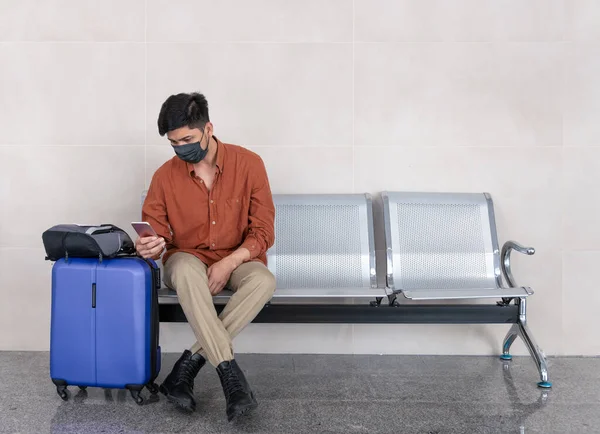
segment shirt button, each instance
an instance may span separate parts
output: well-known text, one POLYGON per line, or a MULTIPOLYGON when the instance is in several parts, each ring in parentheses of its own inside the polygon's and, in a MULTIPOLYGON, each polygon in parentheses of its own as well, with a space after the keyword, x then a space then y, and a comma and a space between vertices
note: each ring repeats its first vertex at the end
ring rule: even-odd
POLYGON ((200 183, 203 183, 203 180, 201 178, 200 183))
POLYGON ((215 243, 212 243, 213 248, 215 245, 215 243))
POLYGON ((215 225, 216 223, 216 221, 212 221, 212 224, 215 225))
POLYGON ((211 205, 213 203, 215 202, 212 200, 210 200, 211 205))

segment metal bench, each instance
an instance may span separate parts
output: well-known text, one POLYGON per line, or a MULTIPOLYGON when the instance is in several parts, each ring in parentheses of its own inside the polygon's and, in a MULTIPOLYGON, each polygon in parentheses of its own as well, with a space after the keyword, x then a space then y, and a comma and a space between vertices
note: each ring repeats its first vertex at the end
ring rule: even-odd
POLYGON ((511 241, 505 243, 500 253, 496 229, 493 204, 490 194, 384 192, 382 195, 387 258, 387 284, 389 296, 400 294, 410 300, 450 300, 499 299, 498 306, 508 306, 513 300, 519 311, 518 319, 504 340, 502 359, 511 360, 509 349, 518 335, 522 338, 535 362, 540 374, 540 387, 546 388, 551 387, 548 377, 547 364, 543 353, 535 342, 527 325, 526 301, 533 293, 532 288, 517 286, 511 272, 510 259, 512 250, 532 256, 535 250, 511 241))
MULTIPOLYGON (((374 242, 374 221, 370 196, 366 194, 320 195, 274 195, 276 244, 268 251, 268 266, 276 278, 277 288, 273 298, 255 319, 255 323, 322 323, 514 324, 504 342, 502 359, 510 360, 510 347, 518 335, 524 340, 538 367, 541 379, 540 387, 550 387, 545 357, 533 340, 526 322, 526 298, 534 293, 530 288, 516 286, 510 270, 510 255, 513 250, 532 255, 534 250, 509 241, 499 252, 492 201, 488 194, 399 193, 385 192, 382 196, 382 221, 387 257, 387 284, 377 285, 374 242), (497 303, 460 303, 461 300, 487 299, 498 299, 497 303), (453 300, 445 305, 438 301, 453 300)), ((174 292, 166 288, 160 292, 160 321, 165 322, 186 322, 185 316, 174 292)), ((225 291, 214 298, 217 311, 221 310, 231 293, 225 291)))

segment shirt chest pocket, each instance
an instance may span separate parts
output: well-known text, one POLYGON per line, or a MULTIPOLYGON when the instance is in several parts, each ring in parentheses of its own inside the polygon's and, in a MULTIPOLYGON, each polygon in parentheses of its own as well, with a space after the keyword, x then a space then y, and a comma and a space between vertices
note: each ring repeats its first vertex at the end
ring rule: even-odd
POLYGON ((238 197, 232 197, 234 198, 229 198, 223 201, 220 216, 223 222, 223 227, 224 231, 240 236, 248 223, 248 212, 245 199, 238 197))

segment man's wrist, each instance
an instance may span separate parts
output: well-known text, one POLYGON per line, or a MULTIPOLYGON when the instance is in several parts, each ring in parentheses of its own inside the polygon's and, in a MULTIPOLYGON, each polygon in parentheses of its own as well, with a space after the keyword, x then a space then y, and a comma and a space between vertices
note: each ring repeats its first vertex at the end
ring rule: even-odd
POLYGON ((235 258, 230 255, 222 259, 220 262, 224 263, 226 265, 230 272, 232 272, 236 269, 238 265, 236 260, 235 259, 235 258))
POLYGON ((249 259, 250 255, 248 250, 244 248, 240 248, 225 258, 224 259, 229 265, 232 272, 236 269, 248 259, 249 259))
POLYGON ((160 260, 165 252, 166 252, 166 245, 161 251, 153 256, 152 259, 156 261, 156 260, 160 260))

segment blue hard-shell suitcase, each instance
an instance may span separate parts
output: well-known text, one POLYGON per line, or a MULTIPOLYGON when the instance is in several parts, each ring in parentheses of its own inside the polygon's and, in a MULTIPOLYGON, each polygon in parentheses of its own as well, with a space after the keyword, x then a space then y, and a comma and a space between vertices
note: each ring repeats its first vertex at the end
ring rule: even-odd
POLYGON ((140 393, 145 386, 154 394, 158 393, 158 388, 154 382, 160 370, 160 358, 158 308, 159 271, 155 264, 136 257, 123 257, 112 259, 74 258, 57 260, 52 269, 52 298, 50 356, 50 375, 63 401, 68 399, 67 386, 114 388, 128 389, 138 404, 144 403, 140 393))

